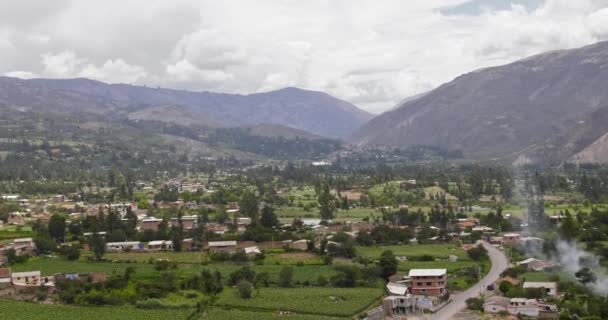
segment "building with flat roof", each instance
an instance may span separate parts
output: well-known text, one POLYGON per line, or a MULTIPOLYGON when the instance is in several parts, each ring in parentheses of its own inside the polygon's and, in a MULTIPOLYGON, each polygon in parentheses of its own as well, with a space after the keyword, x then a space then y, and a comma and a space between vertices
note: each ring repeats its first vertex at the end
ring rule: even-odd
POLYGON ((409 271, 409 276, 411 283, 411 293, 417 295, 431 295, 438 296, 447 293, 446 287, 447 281, 447 269, 413 269, 409 271))

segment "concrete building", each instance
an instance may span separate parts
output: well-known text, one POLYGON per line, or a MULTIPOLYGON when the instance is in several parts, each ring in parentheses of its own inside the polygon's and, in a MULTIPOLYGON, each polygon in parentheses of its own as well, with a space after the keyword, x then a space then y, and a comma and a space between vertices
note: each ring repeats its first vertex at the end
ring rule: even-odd
POLYGON ((208 244, 208 248, 210 252, 217 253, 221 252, 230 253, 234 253, 237 249, 237 241, 210 241, 208 244))
POLYGON ((141 242, 135 241, 132 241, 128 242, 110 242, 106 244, 106 249, 111 252, 114 251, 114 252, 119 251, 127 251, 131 250, 136 251, 140 251, 144 249, 144 244, 141 242))
POLYGON ((413 269, 409 271, 409 276, 411 283, 411 293, 417 295, 429 295, 438 296, 447 293, 446 289, 447 279, 447 269, 413 269))

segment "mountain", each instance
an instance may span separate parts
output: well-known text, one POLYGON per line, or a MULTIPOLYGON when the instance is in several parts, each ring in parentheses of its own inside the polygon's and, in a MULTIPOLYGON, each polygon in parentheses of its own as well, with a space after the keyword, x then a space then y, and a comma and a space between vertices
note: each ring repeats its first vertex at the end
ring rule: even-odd
POLYGON ((436 146, 452 150, 461 150, 466 157, 478 159, 498 159, 522 162, 549 160, 562 161, 566 160, 608 162, 608 89, 608 42, 602 42, 582 48, 550 52, 534 56, 502 66, 487 68, 465 74, 416 99, 405 102, 396 109, 377 116, 353 134, 352 141, 362 145, 382 145, 404 147, 418 145, 436 146))
POLYGON ((199 122, 204 125, 231 127, 250 126, 261 124, 279 124, 330 138, 342 138, 348 136, 373 116, 349 103, 331 96, 325 93, 294 88, 286 88, 270 92, 245 95, 187 91, 120 84, 109 84, 87 79, 39 79, 25 80, 4 77, 0 79, 0 101, 9 104, 25 105, 35 108, 43 107, 40 103, 52 102, 45 108, 53 108, 53 111, 107 113, 121 114, 126 117, 134 119, 141 118, 166 122, 181 121, 188 117, 187 122, 199 122))
POLYGON ((267 93, 246 96, 149 88, 125 85, 111 85, 86 79, 52 80, 43 79, 29 80, 0 77, 0 159, 10 156, 14 165, 26 161, 33 165, 36 160, 49 166, 62 162, 72 166, 101 167, 113 165, 135 167, 141 167, 143 161, 152 161, 165 168, 179 160, 204 158, 248 160, 259 159, 316 159, 341 148, 341 141, 292 127, 314 127, 326 135, 340 131, 344 135, 353 130, 352 123, 364 121, 366 114, 349 104, 322 93, 290 88, 267 93))

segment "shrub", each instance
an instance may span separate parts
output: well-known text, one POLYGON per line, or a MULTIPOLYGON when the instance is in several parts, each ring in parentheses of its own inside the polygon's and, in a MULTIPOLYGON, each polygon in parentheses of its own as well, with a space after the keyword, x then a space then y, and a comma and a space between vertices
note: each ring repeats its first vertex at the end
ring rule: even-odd
POLYGON ((480 298, 470 298, 466 300, 466 303, 467 309, 472 310, 479 311, 483 311, 483 308, 484 300, 480 298))
POLYGON ((237 287, 239 295, 242 299, 248 299, 252 298, 253 290, 253 285, 248 281, 242 280, 238 282, 237 287))

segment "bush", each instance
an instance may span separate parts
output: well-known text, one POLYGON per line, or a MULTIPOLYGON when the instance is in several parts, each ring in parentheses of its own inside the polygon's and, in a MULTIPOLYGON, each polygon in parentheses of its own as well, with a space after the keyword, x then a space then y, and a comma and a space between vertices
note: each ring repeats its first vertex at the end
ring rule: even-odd
POLYGON ((137 308, 146 309, 158 309, 163 308, 163 307, 160 300, 155 298, 152 298, 137 302, 136 306, 137 308))
POLYGON ((253 285, 248 281, 242 280, 238 282, 237 287, 240 298, 244 299, 248 299, 252 298, 253 290, 253 285))
POLYGON ((74 261, 79 259, 80 255, 80 250, 74 246, 61 246, 58 251, 61 256, 70 261, 74 261))
POLYGON ((479 246, 472 248, 467 251, 468 255, 471 259, 475 261, 479 261, 484 259, 488 257, 487 251, 483 246, 479 245, 479 246))
POLYGON ((290 287, 292 283, 293 277, 293 268, 291 267, 283 267, 280 272, 279 274, 279 278, 278 285, 281 287, 290 287))
POLYGON ((466 300, 466 303, 467 309, 477 311, 483 311, 483 308, 484 300, 480 298, 470 298, 466 300))

